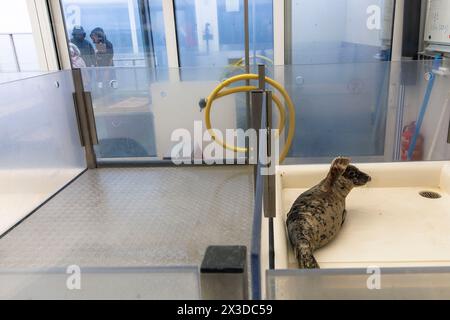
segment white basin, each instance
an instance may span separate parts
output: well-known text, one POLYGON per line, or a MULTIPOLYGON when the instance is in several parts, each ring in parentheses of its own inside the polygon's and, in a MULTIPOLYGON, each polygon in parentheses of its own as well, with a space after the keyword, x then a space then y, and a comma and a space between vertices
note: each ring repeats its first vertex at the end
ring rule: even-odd
MULTIPOLYGON (((331 243, 315 252, 315 256, 322 269, 382 267, 419 267, 450 266, 450 162, 399 163, 355 164, 363 171, 371 175, 372 180, 367 186, 354 189, 347 198, 347 215, 345 223, 339 234, 331 243), (441 194, 441 199, 427 199, 418 194, 422 191, 432 191, 441 194)), ((285 225, 286 214, 297 197, 324 178, 330 165, 296 165, 294 166, 279 166, 277 172, 277 216, 274 220, 275 260, 275 269, 297 269, 297 264, 287 237, 285 225)))

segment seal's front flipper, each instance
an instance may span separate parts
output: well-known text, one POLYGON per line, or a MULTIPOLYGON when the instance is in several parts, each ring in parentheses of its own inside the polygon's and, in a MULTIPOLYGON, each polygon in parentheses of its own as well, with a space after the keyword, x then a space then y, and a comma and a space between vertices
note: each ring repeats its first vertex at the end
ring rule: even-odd
POLYGON ((327 192, 328 191, 329 191, 339 178, 345 171, 347 167, 350 163, 350 159, 345 157, 338 157, 333 160, 333 161, 329 172, 327 176, 322 185, 322 189, 327 192))
POLYGON ((304 269, 320 269, 319 265, 313 255, 313 253, 309 244, 305 242, 300 244, 294 249, 295 255, 297 259, 299 267, 299 268, 304 269))

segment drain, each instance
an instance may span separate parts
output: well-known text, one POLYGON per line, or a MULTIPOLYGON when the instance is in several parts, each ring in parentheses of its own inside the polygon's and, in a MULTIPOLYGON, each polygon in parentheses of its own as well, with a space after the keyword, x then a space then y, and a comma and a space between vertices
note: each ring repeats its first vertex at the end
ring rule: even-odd
POLYGON ((425 198, 432 199, 437 199, 441 198, 441 195, 438 193, 431 191, 423 191, 419 193, 420 195, 421 196, 425 198))

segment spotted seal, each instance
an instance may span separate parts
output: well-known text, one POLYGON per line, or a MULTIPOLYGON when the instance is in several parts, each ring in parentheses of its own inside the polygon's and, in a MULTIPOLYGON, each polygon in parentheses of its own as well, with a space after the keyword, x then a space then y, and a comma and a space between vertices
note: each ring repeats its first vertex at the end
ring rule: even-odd
POLYGON ((371 180, 371 177, 354 166, 350 164, 350 158, 339 157, 333 160, 331 167, 325 179, 317 185, 300 195, 294 203, 287 216, 286 222, 289 238, 294 250, 300 268, 310 269, 319 268, 319 266, 313 255, 314 251, 328 244, 339 232, 346 218, 345 201, 346 197, 354 187, 362 186, 371 180))

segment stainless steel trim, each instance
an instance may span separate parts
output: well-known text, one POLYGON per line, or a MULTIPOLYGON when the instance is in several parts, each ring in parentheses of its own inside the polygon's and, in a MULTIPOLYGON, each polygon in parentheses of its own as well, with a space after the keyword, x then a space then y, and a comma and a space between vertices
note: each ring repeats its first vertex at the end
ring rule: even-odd
POLYGON ((96 157, 93 145, 91 139, 89 119, 86 108, 86 102, 85 98, 83 81, 81 71, 80 69, 73 69, 72 72, 73 79, 75 92, 74 94, 78 112, 80 123, 80 133, 82 137, 84 142, 86 161, 88 168, 91 169, 97 168, 97 164, 96 157))
POLYGON ((97 145, 99 144, 97 132, 96 127, 95 115, 94 113, 92 101, 92 97, 91 92, 84 92, 84 100, 87 114, 88 118, 89 132, 91 140, 92 145, 97 145))
POLYGON ((78 130, 79 137, 80 139, 80 143, 82 147, 85 147, 85 144, 82 133, 80 116, 79 111, 79 107, 77 101, 76 93, 73 93, 72 95, 73 99, 74 107, 76 118, 78 130))

